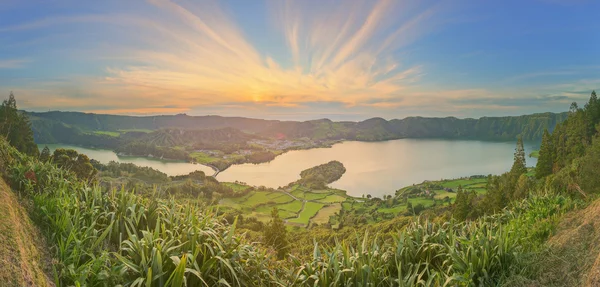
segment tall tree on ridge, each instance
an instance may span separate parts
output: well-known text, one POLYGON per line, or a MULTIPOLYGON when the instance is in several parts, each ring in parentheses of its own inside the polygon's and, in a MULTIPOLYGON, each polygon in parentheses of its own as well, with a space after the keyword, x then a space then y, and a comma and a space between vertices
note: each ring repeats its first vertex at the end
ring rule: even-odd
POLYGON ((554 158, 554 150, 551 137, 547 129, 545 129, 543 134, 542 141, 539 153, 538 161, 535 170, 536 174, 536 178, 542 178, 548 175, 552 174, 553 170, 554 158))
POLYGON ((522 137, 520 135, 518 138, 516 149, 515 147, 514 162, 510 172, 512 176, 516 178, 516 179, 527 172, 525 157, 525 153, 523 143, 522 137))
POLYGON ((37 157, 39 154, 39 150, 33 139, 33 132, 27 115, 18 111, 15 98, 12 92, 11 92, 8 99, 3 101, 0 107, 0 136, 4 136, 8 142, 18 150, 26 154, 37 157))

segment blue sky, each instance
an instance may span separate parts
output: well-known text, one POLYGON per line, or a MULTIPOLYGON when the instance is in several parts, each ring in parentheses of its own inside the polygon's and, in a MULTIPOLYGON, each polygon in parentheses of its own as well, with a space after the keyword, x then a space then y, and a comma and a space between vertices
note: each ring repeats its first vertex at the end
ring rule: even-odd
POLYGON ((473 117, 566 111, 572 101, 584 103, 592 90, 600 88, 600 0, 525 0, 521 1, 413 0, 346 0, 342 1, 228 0, 147 1, 1 0, 0 5, 0 93, 15 92, 20 108, 37 111, 64 110, 137 115, 185 113, 301 120, 327 117, 338 120, 359 120, 377 116, 389 119, 411 116, 444 116, 473 117))

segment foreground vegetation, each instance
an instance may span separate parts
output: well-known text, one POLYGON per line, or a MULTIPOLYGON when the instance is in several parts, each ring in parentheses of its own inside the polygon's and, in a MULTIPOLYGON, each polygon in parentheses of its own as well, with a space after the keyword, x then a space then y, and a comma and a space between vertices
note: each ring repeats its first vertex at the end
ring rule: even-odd
MULTIPOLYGON (((95 174, 87 172, 89 159, 66 151, 44 158, 24 153, 27 145, 12 146, 0 138, 0 171, 13 190, 30 209, 29 214, 47 239, 54 262, 51 277, 58 286, 421 286, 445 286, 548 285, 581 284, 584 280, 561 275, 565 273, 560 267, 582 266, 585 271, 592 267, 575 260, 565 263, 553 259, 555 255, 584 254, 568 248, 552 250, 550 244, 560 240, 552 235, 564 228, 564 215, 575 209, 575 214, 599 193, 600 129, 600 107, 594 93, 585 109, 572 109, 568 119, 543 143, 534 177, 525 167, 525 155, 520 138, 515 151, 515 160, 510 172, 502 175, 435 183, 430 182, 400 190, 395 196, 377 200, 366 198, 339 202, 324 199, 334 195, 311 188, 303 182, 289 186, 287 191, 249 190, 240 184, 220 184, 199 173, 168 180, 184 180, 186 185, 171 189, 139 192, 127 188, 116 189, 99 185, 95 174), (420 213, 420 217, 398 216, 370 224, 369 219, 349 227, 350 218, 367 214, 389 201, 418 199, 418 196, 440 196, 444 192, 455 193, 454 201, 430 207, 420 213), (219 195, 227 193, 229 198, 244 198, 248 205, 271 201, 278 204, 271 209, 271 217, 267 224, 255 224, 260 231, 252 235, 252 222, 186 196, 199 189, 204 197, 225 200, 219 195), (288 231, 280 217, 280 210, 298 211, 298 220, 309 218, 326 203, 318 201, 331 201, 330 206, 340 206, 337 231, 316 225, 308 229, 288 231), (286 198, 304 196, 304 209, 286 198), (348 215, 342 210, 355 204, 358 212, 348 215), (548 148, 549 138, 557 138, 557 148, 548 148), (549 161, 552 165, 551 172, 544 175, 549 161), (485 181, 486 194, 478 193, 485 181)), ((126 174, 139 176, 151 172, 132 168, 126 174)), ((592 246, 598 245, 592 237, 581 237, 592 246)), ((594 220, 594 216, 581 216, 586 220, 594 220)))
POLYGON ((172 200, 145 198, 125 190, 104 191, 98 186, 88 186, 73 174, 50 163, 43 163, 26 158, 6 146, 1 150, 8 151, 8 175, 13 187, 32 199, 35 217, 54 245, 54 254, 59 263, 54 266, 57 285, 64 286, 84 284, 91 286, 112 286, 116 284, 154 286, 213 286, 226 283, 233 286, 298 285, 340 286, 372 284, 376 285, 453 284, 488 284, 517 271, 532 239, 540 241, 549 233, 547 225, 536 226, 541 219, 560 214, 573 207, 574 202, 563 196, 535 197, 496 217, 483 218, 473 222, 461 223, 453 221, 442 225, 425 221, 413 223, 395 237, 362 235, 355 240, 347 239, 333 247, 314 245, 312 261, 292 259, 277 263, 266 249, 246 241, 235 233, 235 219, 231 226, 214 215, 214 211, 189 205, 182 205, 172 200))

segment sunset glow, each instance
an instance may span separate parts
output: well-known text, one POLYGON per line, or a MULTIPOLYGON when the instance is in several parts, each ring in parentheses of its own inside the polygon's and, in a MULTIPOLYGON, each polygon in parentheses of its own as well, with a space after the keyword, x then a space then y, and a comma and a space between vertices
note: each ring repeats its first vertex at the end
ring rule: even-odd
MULTIPOLYGON (((483 113, 520 114, 525 109, 532 111, 562 109, 566 104, 588 97, 577 91, 598 88, 600 84, 600 59, 589 56, 599 47, 597 38, 589 34, 598 26, 597 22, 585 28, 590 37, 585 43, 571 43, 581 51, 570 62, 582 62, 582 67, 565 66, 554 56, 563 48, 553 45, 561 37, 551 40, 543 23, 530 24, 527 32, 520 32, 521 27, 510 27, 495 36, 499 45, 479 44, 476 35, 488 35, 496 30, 495 21, 508 21, 510 10, 518 2, 482 5, 467 1, 404 1, 396 0, 360 1, 174 1, 160 0, 138 1, 106 1, 83 4, 76 1, 9 1, 0 5, 0 14, 9 16, 0 20, 0 55, 0 86, 6 95, 12 89, 23 101, 22 107, 31 110, 78 110, 101 113, 126 114, 212 114, 309 119, 346 109, 338 118, 361 119, 377 115, 389 118, 402 117, 415 114, 441 116, 479 116, 483 113), (534 56, 526 37, 547 43, 546 53, 534 56), (483 31, 470 27, 473 37, 466 37, 461 31, 465 22, 474 27, 481 25, 483 31), (531 63, 526 67, 520 65, 520 58, 529 58, 531 63)), ((545 8, 541 13, 587 9, 597 5, 590 1, 572 5, 558 1, 530 1, 545 8)), ((567 35, 578 29, 585 19, 576 19, 563 33, 567 35)), ((537 8, 532 5, 518 5, 524 10, 537 8)), ((516 15, 511 21, 526 21, 516 15)))

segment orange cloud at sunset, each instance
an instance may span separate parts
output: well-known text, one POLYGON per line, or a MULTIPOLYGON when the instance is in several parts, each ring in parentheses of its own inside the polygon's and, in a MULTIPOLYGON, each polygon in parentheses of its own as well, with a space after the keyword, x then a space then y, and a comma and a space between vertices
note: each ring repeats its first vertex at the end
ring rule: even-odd
POLYGON ((318 117, 343 109, 349 113, 360 115, 395 117, 426 114, 453 115, 458 116, 472 114, 472 107, 485 107, 494 111, 518 108, 524 104, 541 108, 537 103, 547 101, 555 107, 580 99, 575 87, 595 88, 599 80, 585 76, 597 70, 597 66, 591 65, 584 69, 571 67, 516 73, 504 70, 503 60, 493 66, 482 64, 482 59, 496 59, 498 55, 470 47, 478 41, 460 30, 450 37, 443 37, 446 30, 474 19, 461 17, 458 11, 468 5, 462 0, 333 0, 315 1, 269 0, 254 2, 231 0, 155 0, 123 2, 108 0, 100 4, 80 6, 90 10, 76 14, 67 12, 73 3, 57 1, 55 15, 0 25, 0 35, 35 35, 12 45, 12 50, 40 49, 28 54, 0 58, 0 73, 11 73, 8 81, 0 81, 0 85, 20 98, 23 108, 33 110, 74 110, 124 114, 197 113, 213 113, 262 117, 265 112, 309 114, 320 110, 318 117), (534 81, 547 77, 574 77, 573 81, 558 81, 541 84, 534 81), (456 45, 468 45, 468 52, 457 49, 456 45))

